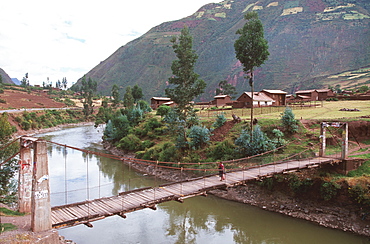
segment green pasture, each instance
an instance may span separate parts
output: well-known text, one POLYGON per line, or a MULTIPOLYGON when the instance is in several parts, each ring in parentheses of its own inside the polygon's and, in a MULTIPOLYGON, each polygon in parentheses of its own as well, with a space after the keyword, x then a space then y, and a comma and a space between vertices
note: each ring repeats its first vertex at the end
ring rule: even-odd
MULTIPOLYGON (((324 119, 339 119, 343 120, 361 117, 362 116, 370 116, 370 101, 325 101, 321 102, 317 102, 307 103, 301 106, 297 105, 291 106, 295 115, 295 119, 315 119, 319 120, 324 119), (357 109, 361 111, 338 111, 343 108, 352 109, 357 109)), ((250 120, 250 108, 236 109, 232 109, 229 107, 224 110, 210 109, 203 109, 197 106, 194 108, 199 109, 198 114, 204 120, 216 118, 217 114, 224 113, 227 119, 232 119, 232 113, 244 120, 250 120)), ((254 107, 254 117, 258 119, 280 119, 282 113, 285 109, 285 107, 254 107)))

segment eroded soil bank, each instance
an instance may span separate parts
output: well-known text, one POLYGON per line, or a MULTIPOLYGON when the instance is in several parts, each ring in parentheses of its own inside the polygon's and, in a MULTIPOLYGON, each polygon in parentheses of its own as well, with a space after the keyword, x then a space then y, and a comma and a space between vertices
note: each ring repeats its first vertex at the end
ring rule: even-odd
MULTIPOLYGON (((330 201, 319 200, 319 193, 312 192, 306 195, 296 196, 282 186, 278 189, 271 190, 259 184, 255 181, 251 181, 245 185, 219 190, 210 191, 209 193, 225 199, 256 206, 266 210, 279 213, 296 218, 304 219, 325 227, 336 229, 361 235, 370 237, 370 215, 363 219, 363 210, 354 203, 349 197, 344 194, 338 194, 340 199, 334 199, 330 201)), ((132 167, 141 172, 152 175, 156 174, 157 177, 168 181, 176 181, 188 179, 197 176, 195 175, 187 174, 165 169, 154 169, 156 167, 133 164, 130 165, 132 167)), ((105 144, 105 148, 115 155, 123 156, 127 157, 128 155, 117 149, 105 144)), ((311 169, 304 173, 307 176, 316 174, 315 169, 311 169)))

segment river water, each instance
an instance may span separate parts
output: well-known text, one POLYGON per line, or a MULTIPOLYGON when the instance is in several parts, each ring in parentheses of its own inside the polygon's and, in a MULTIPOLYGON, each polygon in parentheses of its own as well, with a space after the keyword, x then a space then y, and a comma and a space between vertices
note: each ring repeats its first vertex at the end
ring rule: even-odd
MULTIPOLYGON (((225 200, 210 195, 206 197, 201 196, 187 199, 183 203, 173 202, 162 203, 157 206, 157 210, 145 209, 127 214, 126 219, 116 216, 109 217, 92 223, 94 227, 90 228, 83 225, 58 230, 60 234, 79 244, 124 243, 217 243, 227 244, 231 243, 276 244, 306 244, 334 243, 338 244, 359 243, 370 243, 369 239, 340 231, 321 227, 309 222, 270 212, 248 205, 225 200)), ((164 183, 155 177, 144 175, 133 170, 119 161, 100 157, 49 143, 49 168, 51 195, 51 204, 54 206, 108 196, 114 195, 122 191, 130 190, 142 187, 153 186, 164 183)), ((50 141, 88 150, 108 153, 103 148, 101 143, 102 129, 96 129, 92 126, 78 126, 43 134, 37 136, 50 141)))

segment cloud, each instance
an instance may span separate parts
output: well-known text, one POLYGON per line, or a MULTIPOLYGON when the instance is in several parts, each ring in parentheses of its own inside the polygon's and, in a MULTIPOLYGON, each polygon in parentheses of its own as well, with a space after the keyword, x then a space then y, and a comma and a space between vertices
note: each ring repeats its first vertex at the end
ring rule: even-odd
POLYGON ((121 46, 145 33, 151 28, 164 22, 179 19, 191 15, 203 5, 213 1, 207 0, 164 0, 120 1, 114 0, 96 1, 76 0, 53 1, 37 0, 31 1, 27 0, 3 1, 0 5, 1 12, 0 19, 0 66, 13 78, 21 79, 28 71, 31 84, 42 84, 48 76, 53 83, 66 77, 69 84, 75 82, 92 68, 108 57, 121 46))

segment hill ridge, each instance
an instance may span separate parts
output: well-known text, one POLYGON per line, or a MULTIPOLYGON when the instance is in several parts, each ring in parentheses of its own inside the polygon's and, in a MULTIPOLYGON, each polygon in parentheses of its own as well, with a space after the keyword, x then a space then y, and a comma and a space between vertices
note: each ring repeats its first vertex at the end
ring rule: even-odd
POLYGON ((242 68, 235 56, 233 44, 237 38, 236 30, 244 24, 243 17, 246 11, 252 10, 257 11, 264 25, 265 36, 268 41, 270 54, 269 59, 262 67, 256 70, 255 83, 256 89, 283 89, 290 93, 297 89, 320 88, 325 87, 322 77, 342 72, 348 70, 355 70, 370 65, 370 43, 364 40, 370 40, 370 3, 365 0, 320 0, 294 1, 282 0, 278 1, 262 0, 257 2, 250 0, 226 0, 219 3, 212 3, 205 5, 193 14, 179 20, 166 22, 154 27, 143 35, 119 48, 110 56, 91 70, 86 75, 98 82, 98 89, 104 94, 109 94, 113 84, 119 84, 123 94, 125 86, 137 84, 142 87, 146 99, 155 96, 163 96, 167 84, 167 80, 172 74, 170 67, 172 62, 175 58, 170 40, 173 35, 178 35, 185 24, 188 26, 193 37, 193 47, 199 56, 195 70, 207 84, 206 92, 197 100, 207 101, 212 98, 219 82, 226 79, 230 83, 236 86, 238 93, 249 90, 242 68))

